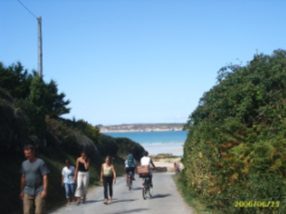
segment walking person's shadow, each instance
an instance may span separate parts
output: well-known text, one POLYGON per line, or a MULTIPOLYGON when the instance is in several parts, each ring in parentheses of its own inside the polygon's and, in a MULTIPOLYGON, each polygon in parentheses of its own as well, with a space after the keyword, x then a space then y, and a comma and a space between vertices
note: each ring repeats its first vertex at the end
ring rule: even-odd
POLYGON ((139 199, 113 199, 111 204, 117 203, 128 202, 132 202, 137 200, 139 199))
POLYGON ((161 198, 165 198, 171 196, 171 194, 154 194, 156 195, 152 195, 152 199, 161 198))
POLYGON ((102 199, 100 200, 88 200, 84 203, 86 204, 90 204, 99 202, 103 202, 105 200, 102 199))

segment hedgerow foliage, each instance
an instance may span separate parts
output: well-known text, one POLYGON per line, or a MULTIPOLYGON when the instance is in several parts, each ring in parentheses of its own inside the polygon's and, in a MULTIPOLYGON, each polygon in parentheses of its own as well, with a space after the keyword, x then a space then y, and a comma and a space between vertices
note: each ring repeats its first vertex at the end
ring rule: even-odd
POLYGON ((14 213, 21 210, 21 204, 18 198, 19 190, 19 168, 24 158, 22 152, 23 145, 28 144, 34 144, 38 151, 39 156, 45 160, 51 172, 49 175, 49 186, 47 202, 48 208, 52 207, 65 199, 61 182, 61 170, 64 165, 66 159, 70 159, 72 164, 81 151, 85 151, 91 159, 91 170, 90 183, 93 183, 98 177, 101 163, 103 162, 106 155, 110 155, 116 158, 117 169, 121 167, 123 172, 125 155, 126 156, 131 147, 134 154, 142 154, 145 148, 131 140, 127 139, 113 138, 109 136, 101 134, 99 128, 83 120, 75 120, 63 119, 62 116, 70 111, 69 105, 70 101, 66 99, 65 94, 58 92, 58 87, 55 81, 51 80, 48 84, 38 75, 34 72, 30 74, 19 62, 7 67, 0 62, 0 169, 2 173, 0 177, 0 181, 1 185, 0 192, 6 192, 0 196, 0 213, 14 213))
POLYGON ((257 54, 246 66, 230 66, 224 67, 219 71, 216 85, 203 95, 197 108, 190 116, 186 128, 189 132, 184 148, 184 178, 187 188, 206 201, 209 206, 220 210, 226 213, 286 213, 285 199, 286 187, 286 81, 286 50, 275 50, 272 55, 257 54), (280 201, 280 208, 238 208, 234 207, 235 201, 280 201))

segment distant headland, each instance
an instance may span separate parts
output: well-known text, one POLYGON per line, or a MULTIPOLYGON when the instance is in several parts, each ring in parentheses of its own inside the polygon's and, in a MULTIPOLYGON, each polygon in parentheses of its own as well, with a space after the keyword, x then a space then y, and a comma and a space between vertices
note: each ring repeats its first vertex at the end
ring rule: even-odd
POLYGON ((146 123, 144 124, 130 124, 110 125, 106 126, 102 125, 99 125, 98 128, 99 128, 101 133, 116 132, 147 132, 166 131, 182 131, 184 126, 184 123, 152 123, 148 124, 146 123))

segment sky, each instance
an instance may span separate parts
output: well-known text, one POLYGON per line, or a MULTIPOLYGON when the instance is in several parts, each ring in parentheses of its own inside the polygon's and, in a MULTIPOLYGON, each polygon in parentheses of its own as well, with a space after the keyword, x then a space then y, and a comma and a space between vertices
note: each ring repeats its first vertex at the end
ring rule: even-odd
POLYGON ((7 66, 20 61, 29 72, 37 69, 37 24, 36 17, 42 16, 43 48, 43 70, 45 82, 56 80, 59 92, 63 92, 70 101, 71 112, 65 118, 83 119, 94 125, 102 124, 106 125, 128 123, 185 123, 196 108, 201 97, 216 84, 217 71, 222 67, 231 64, 245 65, 258 53, 270 54, 277 49, 285 49, 286 41, 285 13, 286 1, 282 0, 20 0, 31 11, 29 12, 16 0, 0 0, 0 62, 7 66))

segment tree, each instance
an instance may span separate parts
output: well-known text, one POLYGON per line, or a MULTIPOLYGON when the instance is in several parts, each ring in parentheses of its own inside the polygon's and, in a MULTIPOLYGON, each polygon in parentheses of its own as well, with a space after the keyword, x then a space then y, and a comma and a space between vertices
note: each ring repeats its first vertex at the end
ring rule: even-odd
POLYGON ((57 84, 53 80, 48 84, 46 85, 45 92, 45 103, 47 110, 47 115, 51 116, 49 117, 57 118, 64 114, 69 113, 70 109, 66 106, 71 102, 68 100, 64 100, 65 96, 65 94, 63 93, 58 94, 57 84))
POLYGON ((19 61, 18 63, 12 65, 6 68, 1 62, 0 65, 0 87, 1 87, 6 90, 15 98, 20 99, 24 99, 29 95, 30 85, 32 79, 32 75, 28 74, 27 69, 26 71, 19 61))

